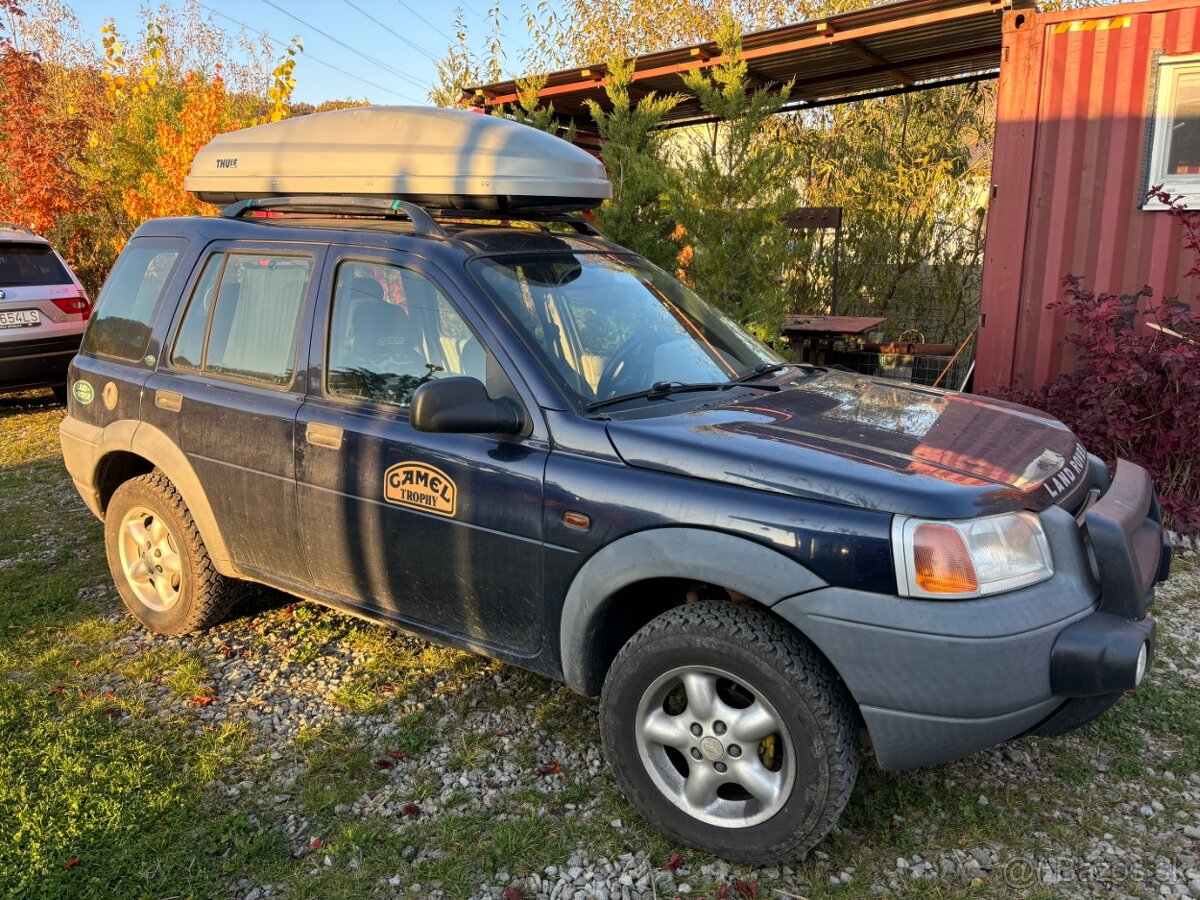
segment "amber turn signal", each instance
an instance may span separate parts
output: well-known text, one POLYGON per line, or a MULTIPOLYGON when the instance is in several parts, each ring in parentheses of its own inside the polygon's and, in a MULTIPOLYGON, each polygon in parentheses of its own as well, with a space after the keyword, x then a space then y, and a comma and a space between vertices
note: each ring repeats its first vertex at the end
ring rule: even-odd
POLYGON ((915 565, 915 581, 920 590, 938 594, 965 594, 977 591, 979 584, 974 564, 969 550, 960 532, 952 526, 926 523, 918 526, 913 535, 913 558, 915 565))

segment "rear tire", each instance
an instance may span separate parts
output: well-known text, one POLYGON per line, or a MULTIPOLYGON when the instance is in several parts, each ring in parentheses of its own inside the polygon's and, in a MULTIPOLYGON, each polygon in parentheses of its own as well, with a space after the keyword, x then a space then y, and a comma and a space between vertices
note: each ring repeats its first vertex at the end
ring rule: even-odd
POLYGON ((172 483, 159 471, 128 480, 113 493, 105 514, 105 542, 110 571, 124 603, 133 616, 149 630, 166 635, 180 635, 207 628, 224 620, 241 593, 241 583, 216 572, 201 536, 184 501, 172 483))
POLYGON ((742 864, 769 865, 799 860, 830 833, 849 800, 858 771, 857 717, 847 690, 825 660, 803 636, 762 609, 725 601, 700 601, 669 610, 641 629, 621 650, 608 673, 601 698, 601 729, 606 755, 627 798, 657 828, 678 841, 742 864))

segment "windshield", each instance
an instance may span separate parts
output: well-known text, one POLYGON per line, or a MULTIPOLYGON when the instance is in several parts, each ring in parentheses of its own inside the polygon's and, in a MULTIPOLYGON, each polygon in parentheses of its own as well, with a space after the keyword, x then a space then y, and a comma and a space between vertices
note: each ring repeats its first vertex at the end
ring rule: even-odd
POLYGON ((554 254, 478 259, 470 264, 481 284, 531 350, 574 402, 583 405, 649 389, 661 383, 725 382, 752 373, 757 365, 780 362, 779 357, 678 281, 639 257, 594 253, 554 254))
POLYGON ((62 264, 49 246, 40 244, 0 243, 0 287, 34 287, 72 284, 71 279, 62 264))

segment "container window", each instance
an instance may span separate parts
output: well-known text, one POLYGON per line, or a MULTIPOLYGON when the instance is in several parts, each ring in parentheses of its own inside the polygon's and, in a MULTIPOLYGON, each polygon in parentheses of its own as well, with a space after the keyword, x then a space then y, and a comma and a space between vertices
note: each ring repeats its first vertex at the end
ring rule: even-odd
MULTIPOLYGON (((1159 62, 1157 98, 1151 124, 1152 131, 1151 160, 1148 186, 1162 184, 1165 190, 1174 195, 1183 195, 1183 202, 1192 209, 1200 205, 1200 57, 1162 57, 1159 62)), ((1156 202, 1149 202, 1145 208, 1163 208, 1156 202)))

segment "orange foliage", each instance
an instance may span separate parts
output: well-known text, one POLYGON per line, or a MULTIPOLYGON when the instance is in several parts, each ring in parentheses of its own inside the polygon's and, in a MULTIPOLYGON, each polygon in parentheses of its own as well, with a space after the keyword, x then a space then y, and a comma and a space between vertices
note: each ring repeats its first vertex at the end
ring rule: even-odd
POLYGON ((200 202, 183 188, 184 177, 189 173, 195 153, 216 135, 238 125, 231 121, 229 97, 221 77, 207 80, 195 73, 189 73, 184 86, 185 100, 177 121, 159 122, 156 129, 158 150, 155 168, 142 174, 137 188, 123 191, 123 203, 129 216, 135 221, 144 221, 150 218, 214 214, 213 208, 200 202))
POLYGON ((0 54, 0 133, 3 137, 4 177, 0 177, 0 218, 15 220, 40 232, 48 231, 61 216, 71 211, 80 202, 82 191, 71 161, 79 156, 86 142, 87 126, 81 111, 68 112, 57 107, 49 93, 45 68, 35 56, 17 51, 8 44, 0 54))

